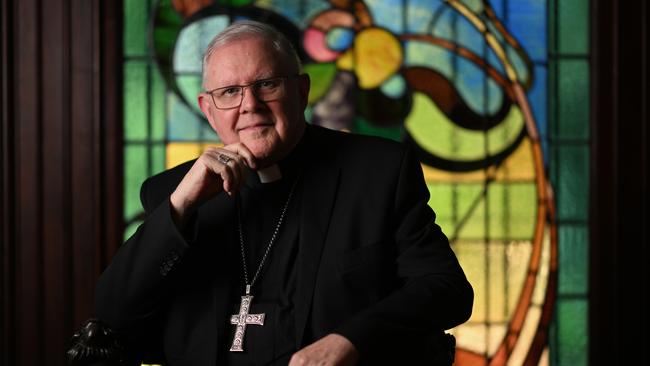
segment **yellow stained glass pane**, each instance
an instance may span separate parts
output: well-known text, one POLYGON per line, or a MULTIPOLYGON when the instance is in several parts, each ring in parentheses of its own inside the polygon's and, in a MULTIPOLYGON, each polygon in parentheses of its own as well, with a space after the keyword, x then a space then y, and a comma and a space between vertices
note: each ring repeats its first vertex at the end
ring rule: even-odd
POLYGON ((166 155, 166 167, 171 168, 190 160, 197 158, 205 149, 211 146, 222 146, 222 144, 218 144, 207 142, 175 142, 167 144, 166 155))

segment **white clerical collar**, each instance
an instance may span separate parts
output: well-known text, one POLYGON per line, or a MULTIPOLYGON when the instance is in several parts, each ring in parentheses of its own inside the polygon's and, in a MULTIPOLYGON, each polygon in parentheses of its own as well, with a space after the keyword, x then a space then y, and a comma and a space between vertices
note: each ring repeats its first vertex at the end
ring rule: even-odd
POLYGON ((263 169, 258 170, 257 173, 261 183, 270 183, 282 179, 282 174, 280 168, 276 163, 270 166, 263 169))

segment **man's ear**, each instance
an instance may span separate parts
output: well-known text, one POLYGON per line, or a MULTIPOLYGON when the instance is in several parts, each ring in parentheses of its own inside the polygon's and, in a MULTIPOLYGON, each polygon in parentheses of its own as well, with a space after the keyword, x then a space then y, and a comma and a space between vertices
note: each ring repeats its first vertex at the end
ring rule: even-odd
POLYGON ((308 74, 304 73, 304 74, 299 75, 299 86, 300 96, 301 108, 304 110, 307 106, 310 88, 310 78, 308 74))
POLYGON ((211 96, 206 93, 199 93, 197 100, 199 107, 208 121, 214 131, 216 132, 215 123, 211 111, 213 107, 212 102, 211 96))

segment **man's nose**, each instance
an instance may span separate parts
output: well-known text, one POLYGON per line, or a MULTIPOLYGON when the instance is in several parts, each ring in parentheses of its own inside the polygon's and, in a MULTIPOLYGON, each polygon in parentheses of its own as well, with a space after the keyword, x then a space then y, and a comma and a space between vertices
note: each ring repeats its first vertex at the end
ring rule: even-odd
POLYGON ((243 88, 242 93, 242 101, 240 107, 240 111, 254 111, 260 108, 264 104, 258 98, 253 91, 252 87, 251 86, 243 88))

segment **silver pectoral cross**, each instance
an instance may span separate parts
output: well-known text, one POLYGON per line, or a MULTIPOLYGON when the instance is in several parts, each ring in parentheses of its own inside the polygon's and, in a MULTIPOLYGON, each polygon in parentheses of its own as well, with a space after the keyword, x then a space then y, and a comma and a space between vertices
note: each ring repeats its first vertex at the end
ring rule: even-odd
POLYGON ((236 325, 234 339, 230 351, 233 352, 243 352, 243 341, 247 324, 248 325, 263 325, 264 323, 265 313, 257 314, 249 314, 250 305, 254 296, 249 296, 247 290, 247 295, 241 297, 241 301, 239 313, 231 316, 231 324, 236 325))

